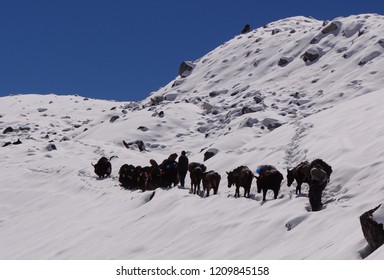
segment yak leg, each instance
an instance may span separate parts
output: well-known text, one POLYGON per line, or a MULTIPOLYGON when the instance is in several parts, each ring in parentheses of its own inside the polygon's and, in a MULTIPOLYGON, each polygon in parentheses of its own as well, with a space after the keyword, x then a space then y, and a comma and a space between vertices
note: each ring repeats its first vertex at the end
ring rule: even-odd
POLYGON ((297 181, 296 194, 301 194, 301 189, 302 181, 297 181))
POLYGON ((267 189, 263 189, 263 201, 267 200, 266 199, 267 189))
POLYGON ((210 188, 206 188, 206 193, 207 191, 206 196, 207 197, 209 197, 210 188))
POLYGON ((244 197, 245 197, 249 198, 250 196, 250 188, 244 188, 244 197))
POLYGON ((278 193, 278 191, 276 190, 274 190, 274 199, 277 199, 278 193))

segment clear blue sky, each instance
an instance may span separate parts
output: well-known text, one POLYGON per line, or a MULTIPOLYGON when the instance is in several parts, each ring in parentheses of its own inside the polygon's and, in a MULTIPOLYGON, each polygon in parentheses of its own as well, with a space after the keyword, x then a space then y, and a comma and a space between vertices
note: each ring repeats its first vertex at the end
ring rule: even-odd
POLYGON ((188 1, 164 0, 0 0, 0 96, 22 93, 36 93, 77 94, 88 97, 103 99, 125 101, 135 101, 144 99, 151 92, 159 89, 177 76, 179 65, 183 60, 195 60, 237 35, 246 23, 255 28, 276 20, 297 15, 311 16, 320 20, 332 19, 339 16, 348 16, 353 14, 370 13, 384 14, 384 0, 299 0, 295 1, 285 0, 192 0, 188 1))

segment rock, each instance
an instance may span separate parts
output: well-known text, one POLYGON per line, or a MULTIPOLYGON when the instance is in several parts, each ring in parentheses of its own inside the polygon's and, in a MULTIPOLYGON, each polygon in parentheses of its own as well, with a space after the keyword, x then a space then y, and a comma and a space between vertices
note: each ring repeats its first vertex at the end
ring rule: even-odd
POLYGON ((140 151, 141 152, 146 150, 145 147, 144 142, 140 140, 133 141, 128 143, 127 142, 123 140, 123 144, 127 149, 131 148, 129 147, 134 144, 137 145, 140 151))
POLYGON ((256 103, 258 104, 262 102, 265 98, 265 96, 264 96, 260 93, 258 92, 253 98, 256 103))
POLYGON ((328 25, 323 29, 322 29, 321 33, 324 34, 328 34, 338 29, 339 27, 339 26, 336 22, 332 22, 332 23, 328 25))
POLYGON ((171 87, 172 87, 172 88, 180 85, 186 80, 183 79, 179 79, 181 80, 175 80, 171 87))
POLYGON ((112 116, 110 119, 111 124, 112 123, 116 121, 118 118, 119 120, 119 116, 115 115, 116 116, 112 116))
POLYGON ((314 49, 309 49, 302 55, 302 60, 303 58, 304 62, 310 61, 308 62, 313 62, 319 59, 320 55, 318 51, 314 49))
POLYGON ((47 145, 46 149, 49 151, 57 150, 56 146, 54 145, 56 144, 51 144, 53 143, 47 145))
POLYGON ((192 72, 196 65, 194 63, 187 61, 185 61, 181 63, 179 69, 179 75, 182 77, 188 77, 192 72))
POLYGON ((271 131, 281 126, 283 124, 280 121, 272 118, 265 118, 262 122, 262 124, 266 127, 271 131))
POLYGON ((259 122, 258 119, 254 118, 248 118, 244 120, 240 123, 239 128, 249 127, 253 127, 253 125, 258 123, 259 122))
POLYGON ((7 146, 12 145, 12 142, 7 142, 3 144, 2 147, 6 147, 7 146))
POLYGON ((246 24, 243 28, 241 32, 241 34, 245 34, 251 31, 251 28, 249 24, 246 24))
POLYGON ((218 149, 214 148, 211 148, 205 152, 204 155, 204 161, 205 161, 211 158, 217 154, 218 153, 218 149))
POLYGON ((293 59, 289 57, 283 57, 281 58, 280 58, 278 62, 278 66, 284 67, 285 66, 289 64, 293 59))
POLYGON ((15 130, 11 127, 7 127, 3 132, 3 134, 5 134, 13 132, 15 130))
POLYGON ((213 91, 209 93, 209 97, 213 97, 211 98, 221 95, 223 95, 229 92, 228 91, 227 89, 221 89, 223 90, 219 90, 213 91))
POLYGON ((11 144, 16 145, 22 144, 23 143, 19 140, 21 139, 19 139, 11 144))
POLYGON ((148 131, 149 130, 148 127, 144 126, 140 126, 139 125, 138 130, 140 130, 144 132, 148 131))
POLYGON ((364 213, 360 216, 360 223, 362 228, 363 234, 368 243, 370 248, 374 251, 384 243, 384 235, 383 224, 376 222, 373 218, 374 212, 379 209, 381 205, 380 205, 364 213))
POLYGON ((151 98, 153 97, 150 98, 151 102, 151 106, 155 106, 159 105, 163 100, 164 102, 164 97, 162 96, 154 96, 156 97, 151 98))
POLYGON ((262 106, 258 106, 250 107, 247 106, 243 107, 241 111, 242 115, 261 111, 264 109, 262 106))
POLYGON ((19 129, 21 131, 29 131, 32 129, 28 126, 20 126, 19 129))
POLYGON ((164 96, 164 100, 169 101, 173 101, 178 97, 178 93, 170 93, 164 96))
POLYGON ((204 102, 202 106, 203 110, 207 111, 205 112, 210 112, 213 108, 213 106, 207 102, 204 102))

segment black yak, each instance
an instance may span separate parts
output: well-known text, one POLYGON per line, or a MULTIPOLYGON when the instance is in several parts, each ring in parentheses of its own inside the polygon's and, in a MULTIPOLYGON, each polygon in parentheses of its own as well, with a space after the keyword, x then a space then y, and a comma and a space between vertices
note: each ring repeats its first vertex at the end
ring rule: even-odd
POLYGON ((262 200, 264 201, 266 200, 266 196, 268 189, 273 190, 274 194, 274 199, 276 199, 278 195, 280 189, 281 183, 284 177, 283 176, 275 167, 268 165, 260 167, 258 169, 259 176, 256 176, 257 192, 260 193, 263 191, 263 196, 262 200))
POLYGON ((119 174, 119 181, 122 187, 127 188, 133 188, 134 184, 135 186, 134 179, 134 171, 135 167, 132 165, 124 164, 120 167, 119 174))
POLYGON ((176 160, 178 156, 176 153, 173 153, 159 165, 160 170, 161 174, 161 186, 165 188, 172 187, 172 183, 175 187, 179 182, 178 169, 178 164, 176 160))
POLYGON ((103 157, 99 159, 99 161, 95 164, 91 163, 91 164, 94 168, 94 172, 99 176, 99 178, 109 177, 111 174, 112 170, 112 166, 110 160, 109 160, 105 157, 103 157))
POLYGON ((295 167, 291 169, 292 170, 287 169, 287 186, 290 187, 295 179, 297 184, 296 189, 296 194, 301 194, 301 187, 302 183, 308 183, 309 169, 310 163, 307 161, 303 161, 295 167))
POLYGON ((213 189, 214 194, 217 194, 219 185, 220 184, 221 176, 217 172, 211 170, 211 171, 203 173, 203 179, 202 177, 203 188, 206 193, 206 197, 208 197, 211 189, 213 189))
POLYGON ((189 164, 188 169, 190 173, 191 185, 191 191, 194 195, 195 194, 200 192, 200 187, 201 181, 203 178, 203 174, 206 170, 206 169, 205 165, 195 162, 193 162, 189 164))
POLYGON ((235 197, 240 197, 240 193, 239 191, 240 187, 244 187, 244 197, 250 198, 250 190, 252 182, 254 176, 252 172, 248 167, 244 166, 240 166, 233 170, 234 171, 227 172, 228 188, 229 188, 233 185, 235 185, 236 189, 235 193, 235 197))

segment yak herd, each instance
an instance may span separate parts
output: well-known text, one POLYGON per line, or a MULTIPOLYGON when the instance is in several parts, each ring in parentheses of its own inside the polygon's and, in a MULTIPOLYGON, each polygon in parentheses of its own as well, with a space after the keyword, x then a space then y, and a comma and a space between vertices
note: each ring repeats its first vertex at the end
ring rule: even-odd
MULTIPOLYGON (((202 184, 206 197, 208 197, 212 188, 213 194, 217 194, 221 178, 220 174, 212 170, 209 172, 204 164, 195 162, 188 163, 184 151, 177 162, 176 160, 178 156, 176 153, 172 154, 160 164, 151 158, 150 165, 145 167, 128 164, 122 165, 119 170, 119 182, 123 188, 132 190, 139 189, 143 191, 152 190, 159 188, 167 188, 178 185, 180 181, 184 188, 184 180, 188 170, 190 174, 191 184, 191 193, 196 194, 200 194, 200 185, 202 184), (184 161, 181 165, 182 156, 184 156, 184 161)), ((295 167, 291 169, 287 169, 287 184, 289 188, 296 179, 296 194, 301 194, 301 185, 306 182, 309 186, 308 196, 312 211, 317 211, 322 209, 322 203, 321 201, 322 193, 329 181, 333 169, 328 164, 321 159, 317 159, 311 162, 305 161, 300 163, 295 167)), ((266 199, 267 190, 273 190, 275 200, 277 197, 284 177, 273 165, 260 165, 256 171, 256 175, 246 166, 240 166, 227 173, 228 188, 235 185, 235 197, 240 197, 240 188, 244 188, 244 197, 249 198, 252 181, 256 178, 257 192, 259 193, 263 192, 262 197, 264 202, 266 199)), ((94 171, 99 178, 110 177, 112 170, 112 166, 110 160, 103 156, 96 164, 92 164, 94 171)))

